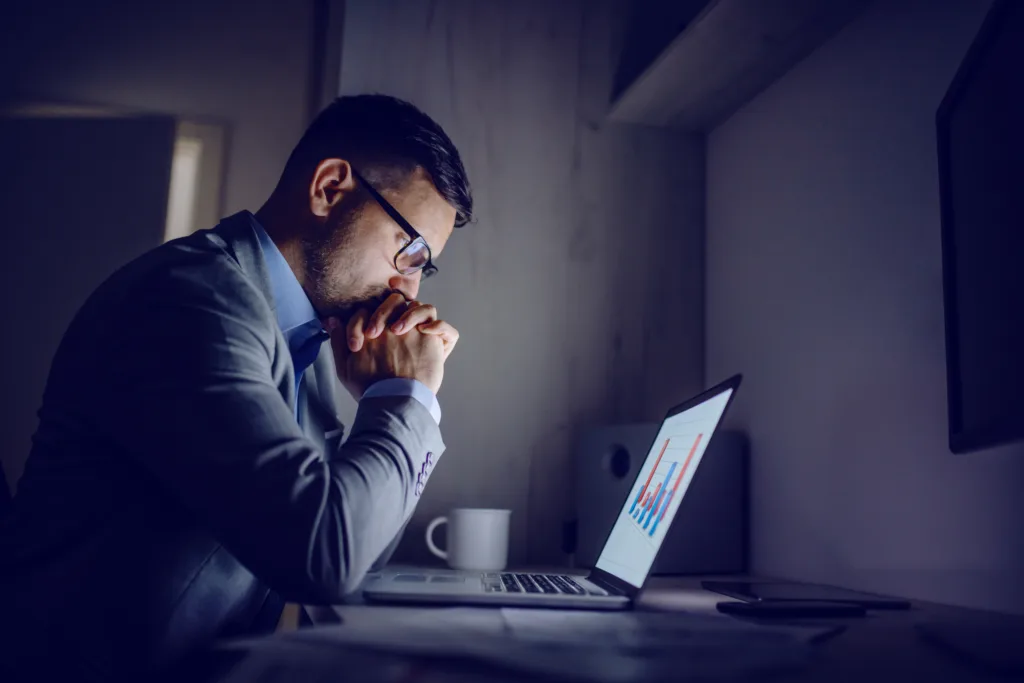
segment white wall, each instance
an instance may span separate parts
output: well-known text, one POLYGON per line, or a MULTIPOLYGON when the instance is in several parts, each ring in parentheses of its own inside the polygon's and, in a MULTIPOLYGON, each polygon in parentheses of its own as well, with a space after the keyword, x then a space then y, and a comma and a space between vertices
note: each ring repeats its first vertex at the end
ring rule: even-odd
POLYGON ((426 556, 420 531, 426 520, 453 505, 513 508, 512 561, 555 562, 561 560, 561 523, 573 515, 572 438, 582 423, 653 419, 703 383, 703 145, 700 139, 658 130, 602 124, 614 71, 624 4, 608 1, 350 0, 347 4, 340 85, 343 94, 378 90, 412 100, 444 126, 463 154, 475 191, 478 221, 456 233, 439 262, 440 275, 421 290, 463 334, 449 362, 440 398, 444 413, 442 429, 448 449, 427 490, 398 558, 422 560, 426 556))
POLYGON ((156 113, 212 119, 226 124, 229 133, 224 213, 257 208, 272 190, 289 153, 305 127, 311 53, 313 6, 312 1, 244 0, 141 2, 134 0, 104 0, 100 2, 57 1, 29 2, 6 9, 0 32, 0 97, 27 97, 73 103, 121 106, 156 113))
POLYGON ((988 0, 891 0, 878 3, 709 136, 707 175, 707 371, 709 378, 743 370, 747 380, 738 397, 732 422, 750 430, 753 445, 752 556, 755 572, 995 609, 1024 611, 1024 496, 1024 446, 954 457, 947 448, 940 234, 934 113, 989 4, 988 0))

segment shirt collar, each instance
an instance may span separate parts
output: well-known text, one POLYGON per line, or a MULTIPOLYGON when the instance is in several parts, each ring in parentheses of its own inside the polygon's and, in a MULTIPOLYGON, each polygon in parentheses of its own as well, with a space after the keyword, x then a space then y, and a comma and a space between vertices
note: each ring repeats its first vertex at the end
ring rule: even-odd
POLYGON ((256 234, 265 260, 273 294, 278 325, 287 338, 291 338, 290 333, 300 328, 314 328, 318 332, 322 329, 317 314, 305 292, 281 252, 254 216, 250 215, 251 223, 256 234))

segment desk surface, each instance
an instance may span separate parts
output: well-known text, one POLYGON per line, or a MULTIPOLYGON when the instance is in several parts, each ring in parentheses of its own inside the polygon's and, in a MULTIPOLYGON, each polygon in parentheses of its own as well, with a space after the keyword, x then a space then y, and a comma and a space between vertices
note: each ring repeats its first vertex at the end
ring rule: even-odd
MULTIPOLYGON (((1017 642, 1024 647, 1024 618, 988 613, 943 605, 914 601, 910 610, 871 611, 866 617, 818 620, 823 623, 843 624, 843 632, 816 645, 819 654, 805 672, 788 679, 795 681, 879 681, 897 674, 906 681, 987 681, 1024 680, 1024 655, 1015 647, 1007 648, 1008 643, 1017 642)), ((721 597, 703 589, 699 578, 659 578, 653 580, 651 589, 640 601, 646 608, 700 610, 714 610, 721 597)))
MULTIPOLYGON (((867 617, 805 621, 800 623, 844 627, 836 634, 812 645, 813 654, 805 668, 780 679, 795 682, 812 681, 859 682, 898 679, 920 681, 993 681, 1024 680, 1024 618, 925 603, 914 603, 913 609, 870 612, 867 617)), ((701 588, 701 579, 738 577, 654 577, 636 605, 639 611, 682 612, 693 614, 717 614, 716 603, 729 599, 701 588)), ((446 608, 373 606, 358 603, 309 610, 314 622, 319 624, 358 623, 366 619, 385 622, 391 615, 406 622, 420 614, 426 619, 446 608)), ((484 632, 500 633, 504 626, 499 610, 479 608, 480 619, 473 624, 484 632)))

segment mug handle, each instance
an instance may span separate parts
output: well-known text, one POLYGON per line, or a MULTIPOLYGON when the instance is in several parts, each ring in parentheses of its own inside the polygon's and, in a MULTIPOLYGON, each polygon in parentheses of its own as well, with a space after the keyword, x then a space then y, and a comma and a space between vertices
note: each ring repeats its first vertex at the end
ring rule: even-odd
POLYGON ((441 550, 435 543, 433 539, 433 532, 440 525, 448 523, 448 517, 444 516, 440 516, 431 521, 427 526, 425 534, 427 546, 431 553, 440 558, 447 560, 448 554, 445 550, 441 550))

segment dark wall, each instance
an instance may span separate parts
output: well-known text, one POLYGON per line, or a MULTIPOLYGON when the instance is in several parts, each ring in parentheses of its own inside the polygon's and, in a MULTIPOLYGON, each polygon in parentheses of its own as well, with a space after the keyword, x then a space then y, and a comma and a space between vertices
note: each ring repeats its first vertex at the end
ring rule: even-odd
POLYGON ((743 370, 747 379, 735 405, 734 421, 750 431, 752 442, 753 565, 758 572, 990 608, 1024 611, 1024 495, 1024 446, 954 457, 947 446, 941 256, 935 125, 935 111, 988 8, 989 0, 881 1, 710 135, 708 151, 707 372, 710 377, 743 370))
POLYGON ((0 273, 0 316, 9 332, 0 339, 0 364, 3 370, 3 410, 0 414, 0 461, 16 482, 29 452, 50 363, 67 326, 91 292, 118 267, 162 242, 176 123, 169 117, 64 118, 0 117, 0 213, 5 223, 4 246, 9 258, 0 273))
MULTIPOLYGON (((112 107, 119 110, 214 122, 225 127, 227 138, 222 207, 228 213, 244 208, 256 209, 273 188, 288 154, 303 130, 308 110, 313 1, 250 0, 157 2, 55 0, 51 2, 6 3, 0 15, 0 103, 26 101, 112 107)), ((43 285, 49 277, 57 289, 75 283, 62 305, 78 304, 101 277, 138 252, 141 238, 148 246, 159 242, 159 236, 150 235, 154 210, 162 217, 166 207, 166 187, 157 189, 158 198, 133 192, 138 183, 127 182, 118 201, 102 208, 110 219, 88 227, 69 210, 64 229, 79 232, 80 242, 68 242, 54 252, 68 257, 38 275, 43 285), (119 230, 135 224, 135 233, 119 230), (81 247, 68 252, 70 243, 81 247)), ((15 411, 8 411, 9 438, 0 457, 13 484, 27 454, 27 434, 33 433, 44 371, 34 369, 30 381, 8 379, 8 399, 17 402, 15 411)), ((107 165, 53 165, 48 191, 56 200, 65 188, 84 189, 95 183, 114 185, 118 179, 95 177, 107 165)), ((71 315, 49 317, 45 343, 36 351, 44 366, 71 315)), ((32 310, 45 310, 52 302, 37 288, 18 291, 18 304, 32 310)), ((9 191, 19 171, 7 157, 3 181, 9 191)), ((144 173, 150 161, 163 170, 166 158, 139 158, 135 173, 144 173)), ((29 240, 32 236, 6 218, 7 241, 18 231, 29 240)), ((49 140, 44 157, 52 159, 60 140, 49 140)), ((33 248, 45 248, 44 241, 34 240, 33 248)))
POLYGON ((289 152, 305 126, 309 98, 313 1, 241 0, 154 2, 103 0, 96 2, 56 1, 7 3, 0 19, 0 99, 27 98, 81 104, 114 105, 140 111, 221 122, 229 132, 223 207, 229 212, 256 207, 273 188, 289 152))

